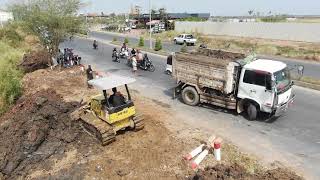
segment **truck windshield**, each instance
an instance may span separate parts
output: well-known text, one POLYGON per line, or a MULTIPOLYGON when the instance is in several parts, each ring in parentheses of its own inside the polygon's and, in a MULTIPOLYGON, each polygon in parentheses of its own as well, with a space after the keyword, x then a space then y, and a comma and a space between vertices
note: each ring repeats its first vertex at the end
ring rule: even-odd
POLYGON ((274 73, 276 85, 276 87, 279 93, 280 92, 281 92, 287 88, 290 84, 291 83, 290 74, 289 70, 286 68, 282 70, 275 73, 274 73))
POLYGON ((193 36, 191 35, 186 35, 186 39, 193 39, 193 36))

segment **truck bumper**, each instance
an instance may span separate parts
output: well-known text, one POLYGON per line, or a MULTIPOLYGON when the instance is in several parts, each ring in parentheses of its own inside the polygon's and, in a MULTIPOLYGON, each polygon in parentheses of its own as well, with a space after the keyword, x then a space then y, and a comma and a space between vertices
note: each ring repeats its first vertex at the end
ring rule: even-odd
POLYGON ((285 113, 286 113, 289 107, 293 104, 295 97, 295 95, 293 95, 287 102, 281 105, 277 105, 274 110, 273 113, 274 111, 274 115, 275 117, 279 117, 281 116, 285 113))

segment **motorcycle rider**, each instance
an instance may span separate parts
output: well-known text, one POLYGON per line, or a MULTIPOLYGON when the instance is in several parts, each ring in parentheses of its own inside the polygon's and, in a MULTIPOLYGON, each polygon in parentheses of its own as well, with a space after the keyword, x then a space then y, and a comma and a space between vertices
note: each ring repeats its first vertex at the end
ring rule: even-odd
POLYGON ((135 48, 132 48, 131 53, 132 57, 134 55, 136 55, 137 50, 136 52, 135 48))
POLYGON ((113 53, 112 55, 114 58, 115 54, 116 56, 117 50, 115 47, 112 52, 113 53))
POLYGON ((98 48, 98 44, 96 40, 94 40, 93 44, 93 48, 96 49, 98 48))
POLYGON ((121 50, 123 53, 126 49, 127 50, 126 42, 125 44, 124 42, 121 48, 121 50))
POLYGON ((145 69, 147 69, 147 62, 149 59, 148 60, 148 55, 146 54, 145 53, 142 61, 142 67, 145 69))
POLYGON ((113 48, 112 54, 112 58, 115 58, 115 62, 118 58, 117 55, 117 49, 115 48, 113 48))

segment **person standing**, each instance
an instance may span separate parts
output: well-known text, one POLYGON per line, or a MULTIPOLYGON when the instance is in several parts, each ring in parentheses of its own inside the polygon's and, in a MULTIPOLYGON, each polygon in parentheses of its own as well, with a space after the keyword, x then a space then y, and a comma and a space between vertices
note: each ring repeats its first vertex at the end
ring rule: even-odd
MULTIPOLYGON (((88 64, 88 69, 86 71, 87 78, 87 82, 93 79, 93 71, 90 64, 89 66, 88 64)), ((92 86, 88 84, 88 87, 91 88, 92 86)))
POLYGON ((135 53, 132 57, 132 62, 133 74, 136 75, 137 67, 137 62, 136 55, 135 53))

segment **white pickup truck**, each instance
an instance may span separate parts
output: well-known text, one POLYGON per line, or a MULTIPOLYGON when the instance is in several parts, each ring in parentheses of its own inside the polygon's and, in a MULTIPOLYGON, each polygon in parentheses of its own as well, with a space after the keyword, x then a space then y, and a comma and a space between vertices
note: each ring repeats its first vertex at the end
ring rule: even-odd
POLYGON ((182 44, 191 45, 195 45, 195 44, 197 41, 198 40, 194 38, 193 35, 189 34, 183 34, 179 35, 180 36, 174 38, 174 43, 177 44, 182 44))

